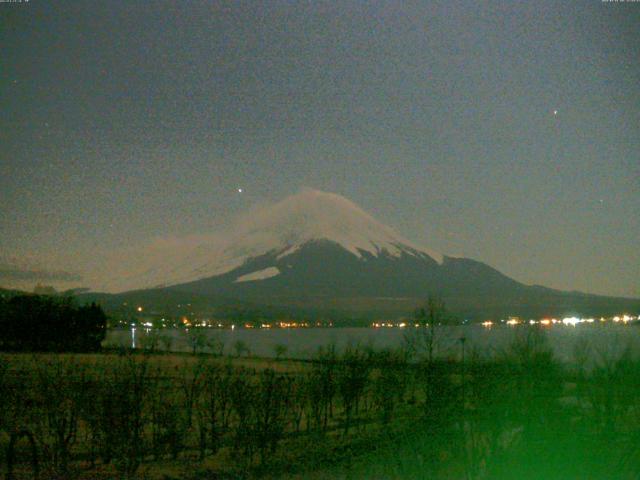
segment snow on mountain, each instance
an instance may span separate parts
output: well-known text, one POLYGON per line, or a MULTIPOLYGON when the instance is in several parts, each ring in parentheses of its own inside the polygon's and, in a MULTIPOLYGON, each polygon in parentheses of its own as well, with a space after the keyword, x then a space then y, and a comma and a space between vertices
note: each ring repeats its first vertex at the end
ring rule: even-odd
POLYGON ((379 222, 351 201, 339 195, 305 188, 302 192, 289 197, 274 205, 260 210, 241 219, 236 236, 236 249, 263 252, 285 249, 279 254, 279 259, 292 253, 309 241, 323 239, 334 241, 358 257, 362 257, 362 252, 367 252, 375 256, 384 251, 393 256, 398 256, 403 252, 411 254, 425 253, 441 264, 443 258, 441 254, 419 247, 402 237, 389 227, 379 222))
POLYGON ((276 267, 268 267, 268 268, 260 270, 247 274, 238 277, 233 283, 238 283, 242 282, 262 280, 273 277, 280 274, 280 270, 276 267))
MULTIPOLYGON (((379 222, 351 201, 339 195, 311 189, 304 189, 298 193, 270 206, 255 209, 241 216, 227 234, 215 234, 158 240, 141 248, 133 248, 118 260, 114 258, 109 261, 108 274, 101 274, 98 289, 104 291, 117 291, 179 284, 228 272, 242 265, 247 259, 273 252, 282 258, 298 250, 309 241, 330 239, 360 259, 364 252, 378 257, 382 253, 392 256, 409 255, 430 257, 439 263, 443 261, 443 255, 416 245, 399 235, 391 228, 379 222)), ((260 279, 263 273, 278 275, 272 268, 238 277, 237 282, 260 279)))

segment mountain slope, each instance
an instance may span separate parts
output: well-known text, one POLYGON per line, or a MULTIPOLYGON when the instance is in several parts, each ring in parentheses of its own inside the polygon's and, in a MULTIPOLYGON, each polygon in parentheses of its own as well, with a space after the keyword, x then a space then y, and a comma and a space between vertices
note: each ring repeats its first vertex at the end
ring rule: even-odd
POLYGON ((273 306, 286 306, 372 314, 407 315, 430 294, 440 295, 454 314, 469 319, 497 318, 512 315, 536 318, 549 315, 561 316, 572 314, 608 315, 640 308, 640 303, 636 300, 605 297, 524 285, 480 262, 462 258, 443 257, 441 264, 426 256, 417 256, 405 253, 395 256, 383 253, 376 256, 366 253, 356 257, 338 244, 327 239, 308 242, 289 255, 281 256, 276 250, 249 260, 240 267, 224 274, 170 287, 169 291, 208 296, 212 294, 273 306))

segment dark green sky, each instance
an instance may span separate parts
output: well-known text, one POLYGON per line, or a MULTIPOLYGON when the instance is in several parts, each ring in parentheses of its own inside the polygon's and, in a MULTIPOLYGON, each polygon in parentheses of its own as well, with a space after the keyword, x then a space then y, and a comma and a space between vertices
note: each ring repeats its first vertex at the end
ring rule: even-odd
POLYGON ((54 1, 32 0, 21 3, 0 3, 0 259, 0 263, 81 272, 92 256, 153 237, 207 232, 219 229, 238 213, 255 204, 277 200, 305 186, 343 194, 405 236, 432 249, 482 260, 519 280, 561 288, 640 297, 640 3, 570 2, 262 2, 54 1))

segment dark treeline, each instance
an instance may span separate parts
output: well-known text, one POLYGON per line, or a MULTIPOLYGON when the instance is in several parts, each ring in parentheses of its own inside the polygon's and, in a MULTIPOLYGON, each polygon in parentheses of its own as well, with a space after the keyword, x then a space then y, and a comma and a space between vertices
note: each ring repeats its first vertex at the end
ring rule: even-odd
POLYGON ((635 394, 640 386, 640 363, 628 353, 586 367, 587 347, 576 352, 576 366, 569 368, 557 363, 540 330, 524 328, 507 350, 486 358, 468 351, 463 361, 435 360, 428 351, 438 341, 428 333, 408 350, 378 351, 354 345, 340 353, 330 346, 320 350, 313 361, 304 363, 268 362, 260 370, 240 366, 242 362, 206 355, 179 356, 123 353, 111 356, 4 356, 0 365, 0 434, 2 463, 28 477, 36 469, 50 478, 242 478, 320 471, 320 478, 340 477, 347 470, 352 478, 431 478, 464 479, 567 478, 617 479, 634 478, 640 468, 640 400, 635 394), (159 465, 177 461, 188 466, 178 477, 160 476, 159 465))
MULTIPOLYGON (((189 318, 211 318, 226 324, 233 323, 241 325, 247 323, 258 326, 263 323, 272 323, 285 320, 314 324, 318 322, 325 324, 331 323, 337 327, 369 327, 372 321, 380 320, 381 314, 376 308, 354 311, 347 309, 336 309, 323 306, 279 306, 266 303, 254 303, 211 296, 196 295, 158 289, 152 289, 121 294, 81 293, 76 296, 79 303, 89 303, 94 302, 100 304, 116 326, 120 320, 126 323, 137 318, 136 306, 145 306, 145 314, 178 321, 185 316, 189 318)), ((412 307, 408 305, 405 316, 411 317, 412 307)), ((398 316, 397 312, 392 316, 398 316)))
POLYGON ((35 295, 16 295, 9 298, 0 297, 0 349, 7 351, 61 351, 84 352, 99 350, 106 333, 106 316, 100 307, 94 304, 77 306, 71 298, 35 295))

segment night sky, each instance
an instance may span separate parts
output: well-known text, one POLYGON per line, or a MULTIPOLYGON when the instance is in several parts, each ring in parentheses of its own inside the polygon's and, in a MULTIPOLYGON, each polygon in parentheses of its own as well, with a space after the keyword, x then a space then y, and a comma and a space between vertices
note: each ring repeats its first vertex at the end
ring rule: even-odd
POLYGON ((307 187, 342 194, 411 240, 435 250, 478 259, 523 282, 614 295, 640 297, 640 3, 574 2, 284 2, 32 1, 0 5, 0 269, 27 276, 33 269, 74 278, 107 252, 160 237, 206 233, 220 229, 248 207, 278 200, 307 187))

